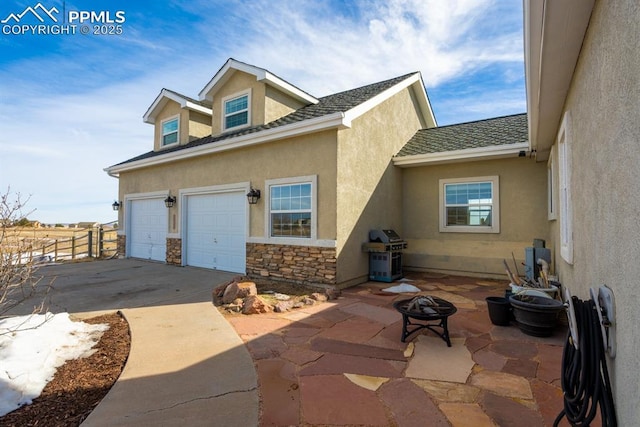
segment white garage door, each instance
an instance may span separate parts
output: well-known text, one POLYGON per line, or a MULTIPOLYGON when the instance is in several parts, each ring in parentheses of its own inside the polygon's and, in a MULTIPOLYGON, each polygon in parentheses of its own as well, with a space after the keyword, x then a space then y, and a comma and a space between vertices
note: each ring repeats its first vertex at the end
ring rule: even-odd
POLYGON ((128 256, 138 258, 162 261, 166 261, 166 237, 168 226, 168 216, 167 209, 164 204, 163 199, 160 198, 156 199, 151 199, 133 200, 130 204, 129 219, 130 223, 128 232, 129 246, 128 256))
POLYGON ((187 196, 186 237, 186 264, 188 265, 240 273, 245 273, 246 251, 246 198, 243 192, 234 192, 187 196))

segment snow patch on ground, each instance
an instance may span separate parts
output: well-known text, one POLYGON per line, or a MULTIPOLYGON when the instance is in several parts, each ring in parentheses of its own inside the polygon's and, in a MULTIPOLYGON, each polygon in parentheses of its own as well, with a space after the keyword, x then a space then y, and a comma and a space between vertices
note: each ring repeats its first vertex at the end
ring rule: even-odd
POLYGON ((42 393, 45 386, 53 377, 58 367, 62 366, 66 361, 89 356, 93 353, 92 347, 98 342, 104 331, 109 327, 105 324, 93 325, 82 322, 71 321, 68 313, 22 316, 0 319, 0 417, 24 405, 29 404, 42 393))

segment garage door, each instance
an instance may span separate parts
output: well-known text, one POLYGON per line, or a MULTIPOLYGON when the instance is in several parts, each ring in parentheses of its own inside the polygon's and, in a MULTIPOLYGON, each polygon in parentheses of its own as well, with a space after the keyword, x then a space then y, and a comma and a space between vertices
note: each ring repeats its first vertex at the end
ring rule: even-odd
POLYGON ((128 236, 129 244, 128 256, 138 258, 162 261, 166 261, 166 237, 168 226, 168 216, 167 209, 164 204, 163 199, 153 199, 133 200, 130 204, 130 208, 129 219, 130 223, 128 236))
POLYGON ((245 273, 246 249, 246 198, 242 192, 212 194, 187 196, 186 234, 186 261, 187 265, 241 273, 245 273))

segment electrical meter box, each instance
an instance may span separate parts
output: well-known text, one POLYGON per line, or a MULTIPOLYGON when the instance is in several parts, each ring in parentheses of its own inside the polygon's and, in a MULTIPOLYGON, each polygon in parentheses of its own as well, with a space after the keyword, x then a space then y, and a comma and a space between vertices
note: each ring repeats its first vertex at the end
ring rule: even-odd
POLYGON ((550 266, 551 262, 551 250, 543 247, 525 247, 525 275, 528 280, 536 281, 540 275, 540 267, 537 263, 538 259, 542 259, 546 261, 550 266))

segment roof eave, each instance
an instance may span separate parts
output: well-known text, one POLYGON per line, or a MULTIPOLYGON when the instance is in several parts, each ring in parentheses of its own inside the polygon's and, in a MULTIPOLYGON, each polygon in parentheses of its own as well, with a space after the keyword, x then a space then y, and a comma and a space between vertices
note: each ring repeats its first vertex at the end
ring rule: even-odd
POLYGON ((278 77, 264 69, 240 62, 230 58, 199 93, 199 100, 212 100, 212 90, 225 76, 231 69, 241 71, 255 76, 258 81, 264 82, 269 85, 276 88, 294 98, 306 104, 317 104, 319 100, 305 92, 278 77))
POLYGON ((350 127, 350 123, 343 113, 336 113, 313 119, 310 119, 278 127, 219 141, 154 156, 149 158, 109 167, 104 169, 110 176, 117 177, 122 172, 158 165, 199 156, 261 144, 280 139, 312 133, 333 128, 338 128, 342 129, 350 127))
POLYGON ((565 102, 590 18, 595 0, 568 0, 559 2, 546 0, 524 0, 524 41, 529 137, 532 149, 536 150, 538 160, 546 160, 550 149, 554 142, 563 112, 565 102))
POLYGON ((145 123, 154 124, 158 113, 164 106, 168 99, 178 103, 180 107, 199 112, 207 115, 212 116, 212 109, 206 107, 192 102, 185 98, 173 92, 163 88, 159 94, 143 116, 143 120, 145 123))
POLYGON ((520 153, 524 151, 526 153, 529 149, 529 142, 523 142, 519 143, 505 144, 502 145, 468 149, 404 156, 395 156, 393 159, 393 165, 403 168, 452 163, 487 160, 514 157, 520 156, 520 153))
POLYGON ((346 119, 350 122, 401 91, 407 88, 412 88, 415 95, 420 106, 421 117, 422 123, 425 128, 429 128, 437 126, 434 114, 427 96, 420 73, 416 72, 400 82, 378 94, 366 101, 349 110, 345 113, 346 119))

